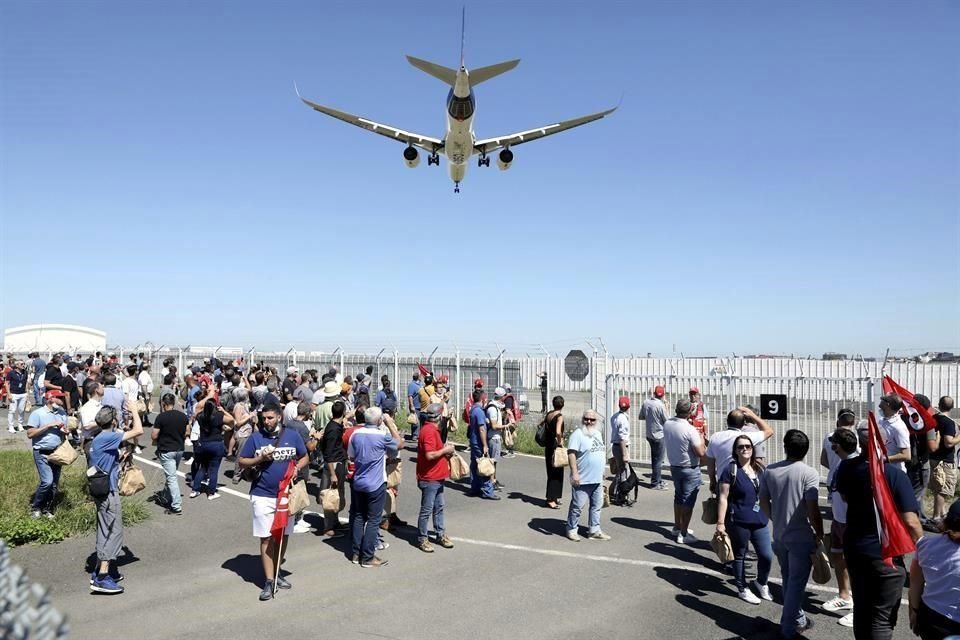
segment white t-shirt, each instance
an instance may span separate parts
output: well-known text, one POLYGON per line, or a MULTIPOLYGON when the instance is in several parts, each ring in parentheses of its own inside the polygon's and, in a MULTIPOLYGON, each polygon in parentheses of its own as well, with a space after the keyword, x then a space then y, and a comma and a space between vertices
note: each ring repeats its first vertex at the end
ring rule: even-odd
POLYGON ((618 411, 610 419, 611 428, 610 443, 615 444, 626 442, 629 447, 630 439, 630 424, 628 416, 625 412, 618 411))
POLYGON ((138 382, 141 387, 146 387, 147 393, 152 394, 154 390, 154 384, 152 378, 148 372, 144 370, 145 371, 141 371, 138 377, 138 382))
POLYGON ((710 437, 705 456, 715 460, 715 468, 717 477, 729 467, 734 458, 732 449, 734 440, 741 435, 749 438, 754 447, 766 438, 762 432, 750 432, 732 429, 726 429, 715 433, 710 437))
POLYGON ((99 428, 95 425, 95 418, 97 414, 102 407, 102 404, 98 398, 93 398, 80 407, 80 422, 81 428, 84 433, 84 437, 87 437, 99 428))
POLYGON ((132 402, 136 401, 138 397, 140 389, 140 386, 136 378, 132 377, 125 377, 121 384, 121 389, 123 392, 126 399, 132 402))
POLYGON ((486 413, 489 423, 491 426, 487 433, 488 438, 496 436, 497 437, 501 437, 501 430, 492 428, 493 425, 502 426, 501 413, 501 407, 496 403, 492 403, 486 408, 486 413))
MULTIPOLYGON (((903 449, 910 450, 909 433, 905 424, 898 413, 888 419, 880 414, 878 425, 880 433, 883 439, 885 448, 888 456, 896 455, 903 449)), ((905 464, 902 460, 898 465, 902 471, 906 472, 906 468, 905 464)))

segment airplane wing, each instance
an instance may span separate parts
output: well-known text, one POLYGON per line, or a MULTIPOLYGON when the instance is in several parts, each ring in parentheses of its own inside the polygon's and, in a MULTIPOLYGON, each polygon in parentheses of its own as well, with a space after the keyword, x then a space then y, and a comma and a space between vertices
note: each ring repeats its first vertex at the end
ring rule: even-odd
POLYGON ((359 116, 314 103, 302 97, 297 90, 297 95, 306 104, 315 110, 332 117, 388 138, 421 148, 432 153, 442 149, 444 145, 442 140, 407 131, 359 116))
POLYGON ((617 106, 608 110, 560 122, 513 134, 480 140, 475 143, 474 148, 477 153, 486 154, 503 147, 514 146, 577 127, 600 119, 614 112, 617 106))

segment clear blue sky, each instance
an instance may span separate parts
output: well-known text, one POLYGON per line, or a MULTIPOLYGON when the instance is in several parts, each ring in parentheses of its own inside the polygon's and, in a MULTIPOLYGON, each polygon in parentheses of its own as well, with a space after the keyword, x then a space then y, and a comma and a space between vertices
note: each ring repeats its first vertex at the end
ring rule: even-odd
POLYGON ((453 67, 458 63, 460 10, 450 3, 4 2, 0 10, 0 204, 2 211, 0 326, 62 321, 104 329, 111 343, 278 345, 390 345, 562 343, 602 335, 612 352, 795 352, 960 349, 960 112, 959 4, 951 2, 759 2, 560 3, 467 2, 466 62, 474 68, 519 56, 519 68, 477 88, 479 137, 509 133, 623 103, 619 111, 604 121, 518 148, 510 172, 471 165, 461 194, 454 196, 444 165, 406 169, 399 145, 311 111, 295 98, 293 81, 309 99, 428 135, 443 137, 445 87, 406 63, 407 53, 453 67))

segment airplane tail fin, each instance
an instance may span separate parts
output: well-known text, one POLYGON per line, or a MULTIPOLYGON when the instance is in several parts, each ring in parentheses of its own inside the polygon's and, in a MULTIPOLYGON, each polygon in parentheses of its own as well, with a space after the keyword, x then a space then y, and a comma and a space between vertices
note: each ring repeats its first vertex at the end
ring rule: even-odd
POLYGON ((471 86, 477 85, 483 82, 513 69, 519 64, 520 60, 516 59, 475 69, 469 72, 469 78, 471 86))
POLYGON ((411 65, 432 76, 439 79, 452 87, 456 81, 457 71, 453 69, 433 63, 408 55, 406 57, 411 65))

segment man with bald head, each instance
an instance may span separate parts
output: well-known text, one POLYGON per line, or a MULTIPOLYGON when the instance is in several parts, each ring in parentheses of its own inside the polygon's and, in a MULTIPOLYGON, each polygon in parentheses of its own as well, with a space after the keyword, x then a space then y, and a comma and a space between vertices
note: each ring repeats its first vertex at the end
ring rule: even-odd
POLYGON ((772 437, 774 433, 769 424, 757 415, 750 408, 743 406, 729 412, 726 421, 726 429, 715 433, 711 436, 705 455, 710 482, 710 493, 716 493, 717 489, 716 476, 728 468, 734 459, 733 444, 738 436, 746 436, 750 439, 754 447, 772 437), (743 431, 744 426, 749 423, 756 426, 760 431, 743 431))
POLYGON ((705 445, 699 430, 687 420, 694 409, 691 401, 683 397, 676 403, 676 414, 663 425, 664 443, 675 489, 674 504, 675 525, 671 534, 678 544, 692 544, 696 539, 689 528, 689 524, 702 480, 700 470, 700 457, 705 454, 705 445))

